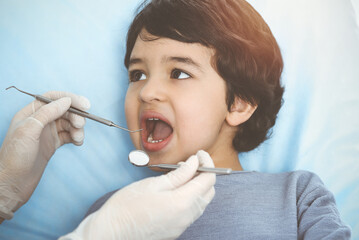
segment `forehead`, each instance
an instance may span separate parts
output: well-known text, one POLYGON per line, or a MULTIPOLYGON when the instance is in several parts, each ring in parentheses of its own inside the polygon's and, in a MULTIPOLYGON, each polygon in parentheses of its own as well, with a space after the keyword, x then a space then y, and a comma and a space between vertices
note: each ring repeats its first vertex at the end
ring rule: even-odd
POLYGON ((214 50, 201 44, 197 43, 186 43, 168 38, 154 36, 150 34, 143 29, 139 35, 138 35, 133 49, 131 53, 130 59, 137 58, 145 59, 148 58, 163 58, 171 56, 175 56, 190 57, 195 60, 201 62, 209 62, 211 58, 214 54, 214 50))

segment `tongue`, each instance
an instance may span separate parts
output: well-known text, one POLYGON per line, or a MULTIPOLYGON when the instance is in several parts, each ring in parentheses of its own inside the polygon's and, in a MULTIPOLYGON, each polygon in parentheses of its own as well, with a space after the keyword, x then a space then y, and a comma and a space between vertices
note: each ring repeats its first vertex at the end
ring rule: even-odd
POLYGON ((158 122, 157 120, 153 130, 152 135, 153 140, 159 140, 166 139, 172 132, 172 128, 166 123, 160 120, 158 122))

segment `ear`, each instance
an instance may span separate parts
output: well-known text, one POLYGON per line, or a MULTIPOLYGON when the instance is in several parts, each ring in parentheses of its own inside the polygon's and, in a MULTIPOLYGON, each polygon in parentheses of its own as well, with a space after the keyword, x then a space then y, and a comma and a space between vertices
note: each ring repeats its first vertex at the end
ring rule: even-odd
POLYGON ((231 107, 230 112, 227 113, 226 119, 227 123, 231 126, 237 126, 246 121, 250 118, 256 109, 258 105, 252 105, 242 100, 238 97, 235 97, 235 100, 231 107))

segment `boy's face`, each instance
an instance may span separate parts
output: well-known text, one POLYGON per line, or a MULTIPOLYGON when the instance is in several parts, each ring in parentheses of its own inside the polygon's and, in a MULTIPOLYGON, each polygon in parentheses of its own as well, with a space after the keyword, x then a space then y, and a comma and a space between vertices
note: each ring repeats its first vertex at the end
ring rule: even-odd
POLYGON ((142 132, 130 134, 135 148, 144 150, 150 155, 150 164, 169 163, 177 163, 185 160, 191 155, 202 149, 210 153, 213 159, 216 154, 225 158, 227 150, 231 145, 235 130, 226 123, 226 117, 228 113, 226 101, 226 83, 217 73, 211 64, 213 50, 197 43, 189 44, 166 38, 162 38, 152 41, 144 41, 138 36, 130 57, 129 76, 131 82, 127 91, 125 106, 126 119, 129 129, 135 129, 144 128, 142 132))

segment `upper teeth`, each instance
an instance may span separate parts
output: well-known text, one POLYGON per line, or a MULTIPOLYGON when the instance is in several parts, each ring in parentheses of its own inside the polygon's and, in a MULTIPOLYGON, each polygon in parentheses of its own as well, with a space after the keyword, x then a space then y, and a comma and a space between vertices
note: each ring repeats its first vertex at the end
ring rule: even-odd
POLYGON ((148 118, 148 120, 160 120, 157 118, 148 118))

